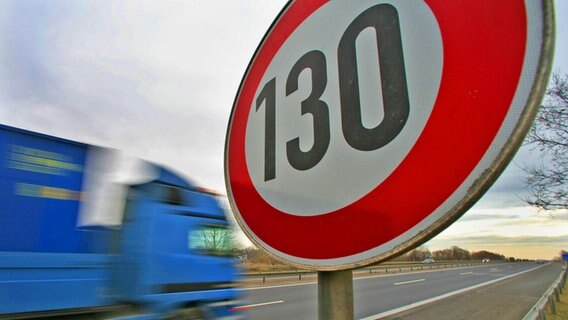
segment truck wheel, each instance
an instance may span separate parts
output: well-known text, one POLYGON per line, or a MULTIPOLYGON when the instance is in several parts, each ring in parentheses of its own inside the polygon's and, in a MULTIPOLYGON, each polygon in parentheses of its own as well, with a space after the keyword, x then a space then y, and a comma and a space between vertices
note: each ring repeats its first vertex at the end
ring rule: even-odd
POLYGON ((165 318, 168 320, 206 320, 207 318, 204 313, 200 308, 196 307, 192 307, 190 308, 186 308, 174 311, 169 315, 165 318))

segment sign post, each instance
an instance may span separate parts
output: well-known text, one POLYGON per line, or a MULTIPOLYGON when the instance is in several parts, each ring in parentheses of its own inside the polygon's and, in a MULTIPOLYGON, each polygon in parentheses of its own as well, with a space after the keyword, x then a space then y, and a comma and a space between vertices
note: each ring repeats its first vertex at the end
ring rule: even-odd
POLYGON ((352 270, 342 270, 338 271, 322 271, 318 272, 318 319, 322 320, 326 319, 335 320, 347 320, 354 319, 353 294, 353 283, 352 270))
POLYGON ((225 173, 228 196, 237 222, 251 241, 276 259, 298 267, 320 271, 320 310, 343 315, 340 310, 328 310, 335 291, 344 293, 347 312, 352 312, 352 285, 324 279, 346 279, 348 271, 335 274, 328 271, 348 270, 397 256, 423 243, 453 223, 483 195, 510 161, 530 127, 544 93, 552 62, 553 38, 552 0, 464 1, 427 0, 423 1, 374 0, 360 1, 296 0, 288 3, 269 29, 254 55, 243 78, 234 103, 227 133, 225 152, 225 173))

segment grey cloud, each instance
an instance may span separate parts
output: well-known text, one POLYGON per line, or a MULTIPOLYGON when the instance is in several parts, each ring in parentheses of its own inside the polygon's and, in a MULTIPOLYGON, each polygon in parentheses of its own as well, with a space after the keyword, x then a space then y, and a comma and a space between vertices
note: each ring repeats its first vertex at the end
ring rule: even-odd
POLYGON ((10 38, 0 48, 0 98, 3 106, 0 110, 0 123, 103 146, 113 147, 142 158, 171 166, 217 189, 223 189, 223 159, 225 131, 234 96, 247 64, 263 34, 284 3, 248 1, 216 3, 161 1, 74 1, 8 0, 2 3, 4 11, 0 16, 0 31, 10 38))
MULTIPOLYGON (((235 94, 244 71, 264 33, 286 1, 138 1, 4 0, 0 17, 0 31, 4 36, 0 49, 0 122, 91 143, 118 148, 147 159, 177 167, 216 188, 223 188, 223 151, 226 126, 235 94)), ((518 169, 512 163, 478 204, 477 208, 515 207, 521 205, 524 192, 518 169)), ((527 157, 522 148, 514 162, 522 163, 527 157)))
POLYGON ((517 215, 513 215, 507 214, 508 215, 488 214, 469 214, 471 215, 466 215, 459 219, 460 222, 474 221, 487 220, 514 220, 519 218, 521 216, 517 215))
POLYGON ((519 236, 511 237, 507 236, 489 235, 461 236, 444 237, 444 239, 433 239, 430 244, 435 245, 436 243, 455 244, 459 244, 460 246, 471 247, 480 246, 490 244, 494 246, 499 245, 503 246, 508 245, 524 246, 539 245, 558 245, 560 248, 567 245, 568 239, 568 233, 567 235, 555 236, 519 236))
POLYGON ((491 187, 476 205, 476 208, 482 209, 485 208, 508 208, 524 206, 527 204, 524 201, 528 194, 523 181, 524 176, 523 167, 540 161, 540 154, 530 150, 531 148, 527 146, 522 146, 513 159, 491 187))
MULTIPOLYGON (((568 215, 564 214, 552 215, 554 214, 542 213, 544 214, 536 215, 528 219, 523 219, 503 221, 495 225, 498 227, 523 226, 532 226, 536 227, 551 226, 563 225, 567 224, 568 220, 568 215)), ((568 230, 568 224, 567 227, 568 230)))

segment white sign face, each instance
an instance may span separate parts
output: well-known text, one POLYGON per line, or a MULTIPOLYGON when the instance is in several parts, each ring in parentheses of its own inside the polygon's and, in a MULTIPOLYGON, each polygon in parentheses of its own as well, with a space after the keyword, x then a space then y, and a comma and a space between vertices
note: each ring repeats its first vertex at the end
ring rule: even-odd
POLYGON ((225 171, 229 200, 238 223, 253 242, 276 258, 301 267, 319 270, 334 270, 351 268, 382 260, 401 253, 427 240, 457 219, 488 189, 519 147, 539 106, 550 70, 552 51, 552 5, 550 1, 514 0, 508 2, 488 0, 449 1, 445 0, 406 1, 299 0, 290 2, 274 23, 257 50, 242 82, 234 104, 226 139, 225 171))
MULTIPOLYGON (((371 6, 373 1, 333 2, 316 12, 293 32, 275 56, 261 81, 265 86, 258 89, 255 96, 259 96, 271 79, 276 79, 275 100, 276 138, 274 142, 275 154, 274 160, 275 178, 265 181, 265 132, 267 124, 267 102, 263 101, 258 108, 254 100, 249 117, 245 143, 247 167, 255 187, 266 202, 285 213, 306 216, 324 214, 341 208, 354 202, 372 190, 389 176, 407 154, 418 138, 430 115, 437 95, 442 73, 443 50, 441 35, 434 15, 424 2, 389 1, 397 6, 405 69, 409 103, 413 107, 404 126, 392 142, 383 147, 368 151, 362 151, 354 148, 345 140, 341 127, 341 111, 338 57, 338 45, 347 26, 371 6), (325 151, 315 166, 305 170, 298 170, 290 163, 286 145, 290 140, 298 139, 301 152, 308 152, 314 144, 314 123, 319 114, 302 114, 302 103, 315 91, 312 85, 313 73, 309 68, 303 69, 294 80, 289 75, 295 64, 308 52, 312 52, 316 47, 325 64, 327 84, 318 100, 325 101, 328 116, 323 120, 329 128, 329 142, 325 151), (298 89, 287 96, 285 88, 287 81, 296 81, 298 89)), ((354 42, 359 85, 361 124, 364 128, 373 129, 385 120, 381 81, 376 28, 366 27, 358 35, 354 42)))

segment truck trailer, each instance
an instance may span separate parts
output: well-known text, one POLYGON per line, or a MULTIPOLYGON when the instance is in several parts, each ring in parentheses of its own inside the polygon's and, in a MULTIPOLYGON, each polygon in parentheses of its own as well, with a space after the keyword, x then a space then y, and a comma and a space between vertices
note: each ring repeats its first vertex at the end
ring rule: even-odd
POLYGON ((7 126, 0 124, 0 319, 7 319, 207 319, 244 319, 245 315, 237 308, 243 292, 236 285, 238 274, 230 243, 230 228, 221 204, 214 195, 199 188, 171 170, 159 165, 146 163, 151 170, 144 180, 122 186, 123 193, 113 191, 113 184, 102 183, 109 175, 98 172, 107 165, 97 156, 110 150, 91 145, 7 126), (119 218, 113 223, 99 223, 88 210, 99 208, 98 219, 111 207, 119 208, 119 218), (105 200, 100 194, 115 195, 105 200))

